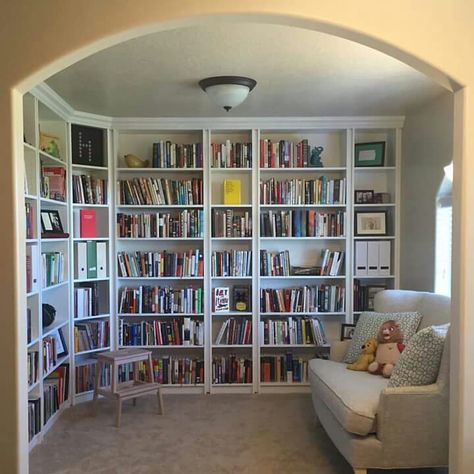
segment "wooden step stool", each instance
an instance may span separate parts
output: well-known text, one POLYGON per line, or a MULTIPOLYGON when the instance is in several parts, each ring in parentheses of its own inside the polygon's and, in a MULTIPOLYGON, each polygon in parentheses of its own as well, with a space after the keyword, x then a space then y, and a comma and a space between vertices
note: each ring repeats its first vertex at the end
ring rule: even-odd
POLYGON ((98 398, 99 394, 105 397, 115 399, 117 403, 116 425, 120 428, 122 403, 126 399, 133 399, 133 404, 136 405, 136 398, 156 391, 160 410, 160 414, 164 415, 164 409, 160 385, 153 382, 153 369, 151 351, 139 349, 121 349, 123 350, 104 352, 99 354, 97 358, 94 397, 94 413, 97 413, 98 398), (133 363, 133 380, 120 383, 118 383, 118 370, 120 365, 133 363), (101 387, 100 382, 103 364, 109 364, 111 369, 111 387, 101 387), (139 363, 144 360, 147 368, 146 376, 148 380, 144 381, 139 380, 139 363))

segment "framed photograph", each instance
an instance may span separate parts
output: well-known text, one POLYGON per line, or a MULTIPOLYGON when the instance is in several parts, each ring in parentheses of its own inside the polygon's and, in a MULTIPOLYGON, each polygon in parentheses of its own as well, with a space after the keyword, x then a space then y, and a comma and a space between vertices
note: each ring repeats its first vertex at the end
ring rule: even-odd
POLYGON ((341 330, 340 339, 341 341, 348 340, 352 339, 355 331, 355 324, 350 324, 345 323, 341 324, 341 330))
POLYGON ((55 210, 41 210, 41 220, 42 232, 46 234, 49 233, 64 233, 63 227, 59 213, 59 211, 55 210))
POLYGON ((374 300, 375 296, 377 293, 386 289, 386 285, 374 285, 372 286, 368 286, 367 289, 367 310, 372 311, 374 310, 374 300))
POLYGON ((386 218, 387 214, 386 211, 374 211, 370 212, 355 212, 355 233, 357 236, 361 236, 365 235, 369 236, 374 235, 386 235, 387 231, 386 224, 386 218))
POLYGON ((374 191, 372 190, 356 190, 355 193, 355 203, 358 204, 370 204, 374 203, 374 191))
POLYGON ((55 340, 56 347, 57 353, 57 357, 60 358, 65 356, 68 354, 68 350, 66 344, 62 331, 62 328, 61 328, 54 330, 51 334, 51 335, 55 340))
POLYGON ((381 193, 375 193, 374 196, 374 203, 387 204, 389 204, 391 201, 391 197, 390 193, 383 192, 381 193))
POLYGON ((384 166, 385 154, 385 142, 372 142, 368 143, 359 143, 355 144, 355 167, 375 167, 384 166))

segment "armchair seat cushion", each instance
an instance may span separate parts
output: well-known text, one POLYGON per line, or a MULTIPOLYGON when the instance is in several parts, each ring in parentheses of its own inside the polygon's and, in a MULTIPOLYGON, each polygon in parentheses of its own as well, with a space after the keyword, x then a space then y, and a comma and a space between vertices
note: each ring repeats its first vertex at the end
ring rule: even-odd
POLYGON ((389 380, 379 376, 375 376, 366 372, 351 371, 346 368, 346 364, 322 359, 314 359, 309 362, 309 376, 312 390, 333 414, 346 431, 363 436, 376 432, 376 414, 378 410, 380 395, 387 385, 389 380))

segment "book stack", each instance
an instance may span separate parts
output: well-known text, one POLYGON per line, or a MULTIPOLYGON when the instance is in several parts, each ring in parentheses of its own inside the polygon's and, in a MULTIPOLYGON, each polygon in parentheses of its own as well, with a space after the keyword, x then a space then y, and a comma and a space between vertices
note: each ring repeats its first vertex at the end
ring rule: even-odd
POLYGON ((232 209, 221 210, 213 209, 212 214, 212 237, 252 237, 252 219, 250 211, 241 212, 235 211, 232 209))
MULTIPOLYGON (((75 384, 76 394, 77 394, 94 390, 95 386, 96 370, 96 359, 89 359, 84 361, 79 365, 75 367, 75 384)), ((101 372, 101 377, 99 384, 101 387, 110 386, 111 381, 110 374, 110 366, 107 364, 103 364, 101 372)))
POLYGON ((300 209, 294 210, 268 211, 260 213, 261 237, 342 237, 345 233, 345 211, 327 212, 320 212, 313 209, 306 210, 300 209))
POLYGON ((120 277, 174 277, 178 278, 189 277, 202 277, 204 273, 204 262, 202 250, 198 249, 191 249, 186 252, 170 252, 166 251, 152 252, 118 252, 117 257, 120 277))
POLYGON ((268 139, 262 139, 260 142, 260 168, 304 168, 309 166, 310 148, 307 140, 305 139, 296 144, 287 140, 281 140, 274 142, 268 139))
POLYGON ((214 384, 235 384, 252 383, 252 360, 242 357, 238 357, 235 355, 227 355, 229 356, 214 357, 212 363, 212 380, 214 384))
POLYGON ((25 202, 26 225, 26 239, 34 239, 35 237, 35 225, 34 210, 35 206, 31 203, 29 202, 25 202))
POLYGON ((73 175, 72 180, 73 202, 81 204, 95 204, 102 205, 107 204, 107 180, 86 175, 73 175))
POLYGON ((204 234, 204 214, 203 210, 188 209, 178 212, 131 214, 117 213, 117 236, 121 238, 155 238, 159 237, 170 238, 203 238, 204 234))
POLYGON ((125 287, 120 290, 119 301, 119 314, 171 314, 175 313, 188 314, 202 314, 203 310, 202 288, 195 288, 191 287, 179 289, 174 289, 170 287, 141 286, 137 289, 134 289, 125 287))
POLYGON ((252 164, 252 143, 231 143, 229 139, 225 141, 227 142, 220 144, 215 143, 211 145, 211 162, 213 168, 251 168, 252 164))
POLYGON ((76 353, 109 347, 109 321, 95 321, 81 324, 75 324, 74 329, 74 347, 76 353))
POLYGON ((153 143, 153 155, 152 164, 154 168, 203 168, 203 149, 201 143, 187 144, 176 144, 161 140, 163 141, 153 143))
POLYGON ((322 323, 316 318, 303 318, 299 317, 295 318, 290 317, 285 320, 275 320, 267 319, 259 322, 260 339, 264 345, 316 345, 321 346, 326 344, 325 332, 322 323))
POLYGON ((227 277, 231 276, 238 277, 246 277, 252 275, 252 250, 234 250, 230 251, 212 251, 211 262, 212 276, 227 277))
POLYGON ((308 361, 304 360, 300 357, 295 357, 292 353, 288 353, 284 355, 261 356, 261 382, 268 383, 308 383, 308 361))
POLYGON ((46 425, 48 420, 61 406, 68 398, 69 382, 69 364, 64 364, 59 367, 49 376, 44 380, 43 387, 44 411, 44 421, 46 425))
POLYGON ((139 323, 130 323, 120 320, 119 327, 119 337, 120 345, 125 346, 202 346, 204 343, 204 325, 202 321, 198 321, 185 317, 181 319, 173 319, 169 321, 143 321, 139 323))
POLYGON ((66 171, 64 167, 51 167, 43 166, 41 170, 41 197, 44 198, 64 202, 66 201, 66 171))
POLYGON ((134 178, 134 179, 118 181, 117 190, 117 200, 119 204, 128 205, 203 205, 203 183, 202 179, 195 178, 186 180, 173 180, 161 178, 134 178))
POLYGON ((34 384, 38 381, 38 369, 39 355, 38 351, 31 351, 27 353, 27 369, 28 385, 30 386, 34 384))
POLYGON ((39 433, 41 429, 41 398, 30 398, 28 401, 28 426, 29 442, 33 439, 35 435, 39 433))
POLYGON ((338 276, 343 267, 345 251, 331 251, 326 249, 321 251, 321 276, 338 276))
POLYGON ((318 285, 316 286, 307 286, 295 288, 280 288, 276 289, 266 288, 260 290, 260 311, 263 313, 273 313, 288 312, 293 313, 316 312, 343 312, 345 305, 345 288, 337 285, 318 285))
POLYGON ((74 318, 86 318, 91 316, 95 316, 99 315, 99 292, 97 283, 92 283, 87 286, 80 286, 74 288, 74 318))
POLYGON ((216 338, 215 343, 217 345, 247 345, 252 344, 252 325, 251 320, 243 319, 230 318, 223 322, 216 338))
POLYGON ((42 282, 42 287, 44 288, 61 283, 65 281, 65 260, 63 252, 45 252, 41 254, 42 282))
POLYGON ((260 181, 260 204, 268 205, 277 204, 292 205, 331 204, 345 204, 346 200, 346 178, 338 179, 330 179, 325 176, 315 179, 306 179, 296 178, 284 180, 278 180, 274 178, 260 181))
POLYGON ((260 276, 290 276, 291 272, 290 258, 288 250, 274 252, 265 250, 260 250, 260 276))

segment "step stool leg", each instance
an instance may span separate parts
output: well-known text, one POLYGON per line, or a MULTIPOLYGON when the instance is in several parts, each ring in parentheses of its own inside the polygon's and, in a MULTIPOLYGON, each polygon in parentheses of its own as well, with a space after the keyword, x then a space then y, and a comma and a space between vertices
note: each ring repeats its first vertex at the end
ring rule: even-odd
POLYGON ((161 416, 162 415, 164 415, 164 406, 162 396, 161 388, 158 388, 157 392, 158 402, 161 416))
POLYGON ((136 406, 137 402, 137 399, 135 398, 133 398, 133 406, 136 406))
POLYGON ((122 399, 119 397, 117 400, 117 405, 116 420, 116 424, 117 428, 120 428, 121 420, 122 403, 122 399))
POLYGON ((95 385, 94 389, 93 404, 93 413, 95 417, 97 415, 98 405, 98 392, 100 384, 101 375, 102 369, 102 365, 100 361, 97 361, 96 364, 95 385))

